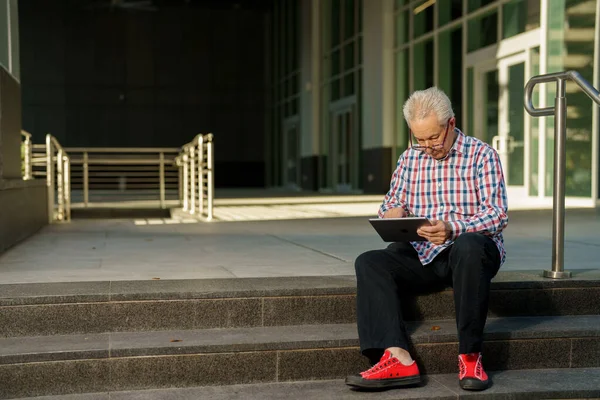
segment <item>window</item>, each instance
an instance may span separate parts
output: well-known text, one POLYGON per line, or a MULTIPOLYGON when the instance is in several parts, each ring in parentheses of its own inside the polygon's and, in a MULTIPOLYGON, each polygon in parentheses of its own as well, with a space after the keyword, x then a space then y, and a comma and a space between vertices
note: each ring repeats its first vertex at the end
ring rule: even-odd
POLYGON ((496 10, 488 14, 474 18, 468 21, 468 51, 470 52, 497 43, 497 23, 498 15, 496 10))
POLYGON ((438 25, 442 26, 459 18, 462 16, 462 0, 444 0, 438 2, 438 25))
POLYGON ((440 32, 438 42, 438 86, 447 94, 451 101, 457 120, 457 125, 462 127, 462 27, 457 29, 440 32))
POLYGON ((524 32, 538 28, 540 25, 540 0, 514 0, 503 5, 503 38, 508 38, 524 32))
POLYGON ((492 3, 497 0, 468 0, 468 12, 472 12, 475 11, 492 3))
POLYGON ((434 26, 434 12, 433 4, 429 1, 424 1, 416 4, 412 11, 414 15, 414 22, 413 37, 416 38, 424 34, 433 30, 434 26))
POLYGON ((434 82, 433 70, 434 68, 433 40, 429 40, 414 45, 414 51, 413 67, 414 73, 414 90, 422 90, 433 86, 434 82))

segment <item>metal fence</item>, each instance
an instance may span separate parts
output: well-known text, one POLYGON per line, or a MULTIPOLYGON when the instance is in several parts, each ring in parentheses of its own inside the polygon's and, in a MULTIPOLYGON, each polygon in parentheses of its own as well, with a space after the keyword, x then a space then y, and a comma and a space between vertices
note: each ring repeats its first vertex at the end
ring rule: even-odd
POLYGON ((76 206, 86 208, 102 204, 114 207, 118 203, 152 206, 158 206, 162 208, 177 204, 179 200, 178 168, 175 162, 175 158, 179 152, 179 148, 68 148, 72 161, 72 179, 73 199, 76 206))
POLYGON ((30 133, 23 131, 22 157, 23 161, 23 179, 46 179, 48 190, 48 207, 51 222, 71 220, 71 207, 84 208, 97 206, 110 207, 124 206, 141 207, 150 207, 159 206, 163 208, 181 206, 187 213, 209 220, 213 219, 214 187, 214 151, 212 134, 198 135, 190 142, 179 148, 63 148, 52 135, 46 135, 46 144, 32 144, 30 133))
POLYGON ((45 144, 31 144, 31 134, 24 131, 22 133, 24 138, 23 147, 23 179, 31 179, 40 178, 46 180, 48 199, 48 207, 49 223, 70 221, 71 217, 71 185, 70 181, 71 171, 71 166, 69 154, 62 147, 56 138, 49 134, 46 137, 45 144))
POLYGON ((190 142, 184 145, 176 160, 177 164, 180 169, 180 197, 183 209, 185 211, 192 215, 196 215, 210 221, 213 217, 214 189, 214 157, 213 134, 199 134, 190 142))

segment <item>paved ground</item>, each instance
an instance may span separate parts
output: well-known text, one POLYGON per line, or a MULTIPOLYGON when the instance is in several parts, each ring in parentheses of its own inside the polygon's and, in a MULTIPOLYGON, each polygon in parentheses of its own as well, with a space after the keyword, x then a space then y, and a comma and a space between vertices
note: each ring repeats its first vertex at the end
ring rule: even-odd
MULTIPOLYGON (((361 252, 385 246, 368 222, 367 216, 358 217, 234 222, 193 223, 175 219, 128 220, 76 220, 69 224, 47 226, 40 233, 0 255, 0 283, 114 280, 181 279, 290 276, 353 275, 353 261, 361 252)), ((549 210, 510 213, 510 221, 505 236, 508 258, 503 270, 541 271, 551 267, 551 231, 552 219, 549 210)), ((600 210, 567 210, 566 268, 571 270, 600 269, 600 210)), ((336 206, 328 205, 335 216, 336 206)))

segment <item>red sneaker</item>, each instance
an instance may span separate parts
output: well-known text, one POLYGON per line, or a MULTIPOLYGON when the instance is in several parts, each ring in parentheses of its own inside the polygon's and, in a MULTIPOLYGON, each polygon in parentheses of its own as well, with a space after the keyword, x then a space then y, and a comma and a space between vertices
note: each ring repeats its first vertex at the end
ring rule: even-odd
POLYGON ((356 375, 348 376, 345 382, 347 385, 362 389, 389 389, 409 385, 417 384, 421 382, 420 374, 415 360, 408 366, 401 363, 397 358, 392 356, 390 352, 386 350, 378 363, 368 370, 356 375))
POLYGON ((459 354, 459 381, 461 389, 470 390, 485 390, 488 386, 488 377, 482 366, 482 357, 481 353, 472 353, 468 354, 459 354))

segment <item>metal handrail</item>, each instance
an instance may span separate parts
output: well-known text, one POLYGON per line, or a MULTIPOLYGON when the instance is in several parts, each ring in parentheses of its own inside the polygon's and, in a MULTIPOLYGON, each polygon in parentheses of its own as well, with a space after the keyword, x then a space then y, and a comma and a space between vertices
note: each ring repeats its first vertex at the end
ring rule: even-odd
POLYGON ((555 136, 554 149, 554 180, 553 195, 552 270, 545 270, 542 275, 547 278, 571 278, 571 272, 564 270, 564 249, 565 197, 566 153, 566 81, 571 80, 577 84, 596 104, 600 105, 600 93, 576 71, 566 71, 532 77, 525 86, 525 109, 532 117, 550 116, 555 115, 554 132, 555 136), (555 107, 547 107, 539 109, 535 108, 532 101, 534 88, 538 83, 557 82, 555 107))
POLYGON ((174 166, 175 155, 179 153, 179 148, 158 147, 146 148, 74 148, 67 148, 73 156, 72 164, 82 166, 74 176, 81 179, 77 185, 83 188, 83 207, 90 207, 90 191, 97 191, 101 196, 114 197, 102 192, 101 187, 115 187, 116 177, 131 178, 130 186, 140 189, 148 189, 158 183, 158 196, 161 208, 166 208, 167 186, 171 182, 167 175, 171 176, 165 172, 165 168, 174 166), (96 169, 90 175, 90 169, 94 167, 103 166, 101 170, 96 169), (118 166, 123 167, 123 171, 113 170, 118 166), (99 190, 91 190, 90 187, 94 188, 99 190), (141 173, 144 177, 140 178, 141 173))
POLYGON ((214 187, 214 155, 213 134, 199 134, 190 142, 182 146, 181 151, 176 159, 177 164, 180 170, 179 177, 180 186, 179 190, 181 203, 183 210, 193 215, 195 214, 209 221, 213 219, 214 187))
POLYGON ((70 196, 71 192, 70 177, 70 159, 68 154, 62 147, 56 138, 50 134, 46 134, 46 178, 48 194, 48 204, 49 222, 52 223, 58 221, 70 221, 71 217, 71 211, 70 196), (55 187, 56 189, 56 199, 55 196, 55 187))
POLYGON ((32 166, 33 151, 32 144, 32 135, 22 129, 21 134, 24 138, 23 143, 24 147, 23 164, 23 168, 22 175, 23 180, 29 180, 33 179, 32 166))

